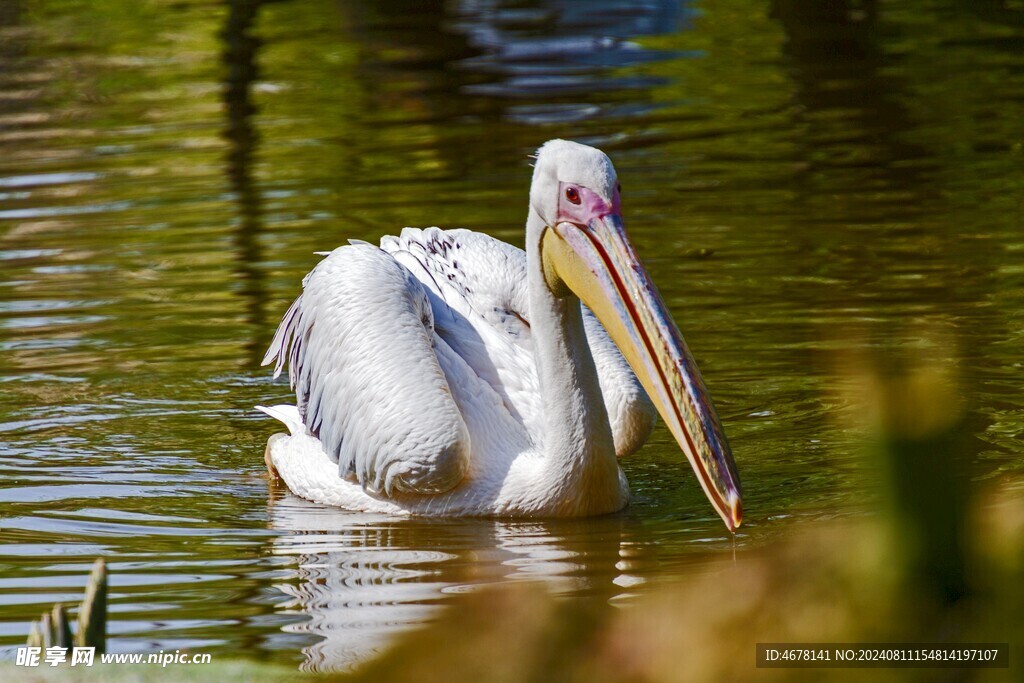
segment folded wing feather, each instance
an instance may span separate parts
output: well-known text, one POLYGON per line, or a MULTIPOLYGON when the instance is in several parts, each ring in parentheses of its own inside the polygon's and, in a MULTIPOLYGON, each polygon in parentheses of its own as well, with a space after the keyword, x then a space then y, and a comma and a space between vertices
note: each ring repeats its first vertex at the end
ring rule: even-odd
POLYGON ((450 490, 462 480, 469 466, 470 437, 433 350, 433 313, 422 285, 409 271, 380 249, 367 245, 350 245, 333 250, 304 280, 303 291, 286 313, 263 363, 277 362, 275 376, 287 361, 301 416, 311 432, 319 437, 327 453, 338 461, 340 474, 389 496, 397 492, 438 493, 450 490))

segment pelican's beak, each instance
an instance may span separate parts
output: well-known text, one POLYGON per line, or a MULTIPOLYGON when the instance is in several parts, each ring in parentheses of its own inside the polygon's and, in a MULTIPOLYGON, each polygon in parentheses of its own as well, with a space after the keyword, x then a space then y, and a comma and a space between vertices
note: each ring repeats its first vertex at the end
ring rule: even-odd
POLYGON ((541 247, 546 279, 555 292, 564 284, 594 312, 625 357, 640 380, 690 462, 706 495, 731 532, 736 531, 742 520, 741 494, 738 473, 720 422, 696 365, 677 327, 628 238, 621 217, 611 214, 590 220, 586 226, 565 221, 545 231, 541 247))

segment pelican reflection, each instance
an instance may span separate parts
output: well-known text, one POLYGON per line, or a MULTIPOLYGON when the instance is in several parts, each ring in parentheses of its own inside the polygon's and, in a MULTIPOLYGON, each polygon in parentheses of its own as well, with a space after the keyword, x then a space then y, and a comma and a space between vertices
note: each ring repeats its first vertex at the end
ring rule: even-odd
POLYGON ((553 594, 615 600, 626 598, 642 583, 647 545, 630 541, 628 520, 620 515, 582 520, 508 522, 480 519, 398 519, 388 516, 350 512, 305 501, 289 493, 271 497, 271 527, 280 533, 270 547, 275 555, 294 558, 288 565, 291 575, 274 586, 291 598, 277 605, 282 613, 306 616, 305 620, 282 627, 289 634, 309 637, 303 650, 303 671, 349 670, 384 650, 399 634, 431 621, 456 594, 507 581, 533 580, 543 582, 553 594))

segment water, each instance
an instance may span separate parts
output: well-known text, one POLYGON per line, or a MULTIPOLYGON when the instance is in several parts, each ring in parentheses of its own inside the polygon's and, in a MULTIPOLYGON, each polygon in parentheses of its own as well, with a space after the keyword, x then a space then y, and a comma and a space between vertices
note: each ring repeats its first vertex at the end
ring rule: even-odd
POLYGON ((258 365, 275 326, 319 252, 354 238, 374 240, 405 225, 469 226, 521 245, 532 149, 558 135, 596 144, 612 154, 622 180, 629 229, 697 357, 731 438, 744 484, 746 518, 738 549, 770 544, 805 521, 861 513, 872 499, 846 359, 863 350, 908 348, 955 360, 969 403, 982 481, 1021 477, 1024 422, 1024 11, 993 1, 860 3, 833 17, 809 0, 687 2, 606 0, 589 5, 557 0, 363 3, 352 1, 277 2, 0 0, 0 656, 25 639, 30 620, 55 601, 78 601, 92 558, 106 557, 112 572, 112 650, 133 651, 184 648, 319 667, 348 667, 387 646, 397 633, 428 621, 457 594, 486 583, 538 579, 572 599, 619 601, 732 556, 732 544, 664 428, 625 465, 636 498, 622 515, 567 522, 399 521, 320 508, 266 482, 262 446, 276 427, 251 407, 288 398, 288 389, 258 365))

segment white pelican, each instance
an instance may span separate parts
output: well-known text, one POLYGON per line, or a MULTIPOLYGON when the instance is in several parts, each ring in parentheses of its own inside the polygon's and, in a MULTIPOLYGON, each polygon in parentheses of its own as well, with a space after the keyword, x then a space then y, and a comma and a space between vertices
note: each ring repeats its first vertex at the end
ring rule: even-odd
POLYGON ((525 252, 488 236, 464 230, 410 229, 382 239, 380 248, 360 241, 331 251, 303 280, 303 291, 285 314, 262 364, 276 361, 275 378, 287 360, 298 405, 259 408, 285 423, 290 433, 270 437, 266 460, 295 494, 313 501, 357 511, 439 516, 582 516, 620 511, 628 502, 628 485, 616 458, 640 447, 655 421, 648 395, 690 462, 707 497, 730 530, 738 528, 742 515, 738 475, 722 428, 691 354, 627 237, 620 213, 620 189, 612 163, 600 149, 555 139, 538 150, 530 193, 525 252))

